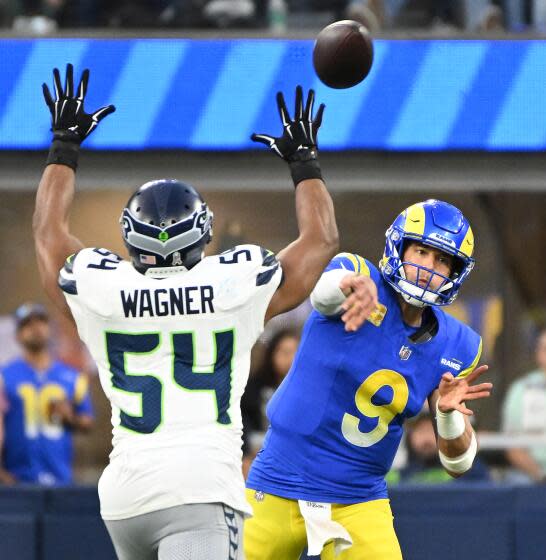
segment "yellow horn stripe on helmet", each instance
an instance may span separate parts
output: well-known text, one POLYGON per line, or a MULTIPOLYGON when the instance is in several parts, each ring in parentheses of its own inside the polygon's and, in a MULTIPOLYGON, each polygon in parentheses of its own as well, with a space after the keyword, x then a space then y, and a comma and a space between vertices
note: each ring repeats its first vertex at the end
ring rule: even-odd
POLYGON ((469 227, 465 237, 463 240, 459 249, 465 256, 471 257, 473 253, 474 247, 474 236, 471 228, 469 227))
POLYGON ((406 209, 406 219, 404 227, 404 232, 410 234, 423 235, 425 228, 425 210, 421 202, 413 205, 406 209))

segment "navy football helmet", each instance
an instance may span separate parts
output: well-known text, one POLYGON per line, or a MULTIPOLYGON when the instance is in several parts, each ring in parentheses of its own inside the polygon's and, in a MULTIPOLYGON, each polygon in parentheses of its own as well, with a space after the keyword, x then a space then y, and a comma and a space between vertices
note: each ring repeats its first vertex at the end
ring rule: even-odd
POLYGON ((122 235, 135 268, 143 273, 151 269, 156 273, 168 274, 179 270, 192 268, 202 259, 205 245, 212 239, 213 214, 197 191, 189 185, 172 179, 162 179, 148 182, 140 187, 130 198, 120 217, 122 235))
POLYGON ((474 248, 474 236, 469 223, 460 211, 450 204, 433 199, 410 206, 400 214, 386 232, 386 247, 380 263, 380 269, 385 280, 410 304, 420 307, 427 305, 441 306, 450 304, 455 300, 462 285, 474 267, 474 260, 472 256, 474 248), (436 248, 454 257, 455 264, 450 277, 445 276, 417 264, 402 261, 405 248, 410 240, 436 248), (406 277, 404 265, 417 268, 416 283, 410 282, 406 277), (430 274, 427 285, 419 286, 419 275, 422 270, 430 274), (442 281, 438 289, 433 290, 430 285, 434 275, 441 277, 442 281))

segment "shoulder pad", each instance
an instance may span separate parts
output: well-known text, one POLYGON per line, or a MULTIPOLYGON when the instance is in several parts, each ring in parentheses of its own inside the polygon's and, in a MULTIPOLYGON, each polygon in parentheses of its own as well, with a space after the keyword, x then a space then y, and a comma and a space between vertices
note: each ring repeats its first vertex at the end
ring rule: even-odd
POLYGON ((95 270, 103 270, 107 271, 116 269, 122 260, 120 256, 104 248, 87 248, 82 250, 77 254, 78 258, 77 266, 80 271, 83 268, 95 270))
POLYGON ((448 345, 444 352, 442 360, 448 361, 442 365, 452 366, 452 361, 458 365, 457 377, 465 377, 476 368, 481 357, 482 349, 482 338, 472 328, 444 312, 445 324, 448 329, 448 345))
POLYGON ((87 269, 108 271, 117 269, 118 265, 123 259, 119 256, 106 249, 100 248, 86 248, 68 257, 59 273, 58 282, 59 287, 65 292, 72 295, 77 295, 78 291, 77 280, 82 271, 87 269))
POLYGON ((245 244, 241 245, 238 245, 221 253, 218 257, 220 264, 241 264, 248 263, 261 264, 264 259, 264 252, 271 253, 259 246, 250 244, 245 244))
POLYGON ((80 252, 70 255, 66 260, 63 266, 60 271, 58 279, 58 284, 61 289, 65 292, 72 295, 78 295, 76 279, 74 275, 74 267, 75 259, 80 252))
POLYGON ((325 271, 341 268, 355 272, 362 275, 370 275, 370 263, 358 254, 346 252, 343 252, 336 255, 330 262, 326 268, 325 271))
POLYGON ((269 250, 256 245, 246 244, 237 246, 232 249, 225 251, 218 256, 219 263, 223 265, 232 265, 237 264, 250 273, 256 273, 256 286, 260 286, 268 283, 279 268, 280 264, 273 252, 269 250))

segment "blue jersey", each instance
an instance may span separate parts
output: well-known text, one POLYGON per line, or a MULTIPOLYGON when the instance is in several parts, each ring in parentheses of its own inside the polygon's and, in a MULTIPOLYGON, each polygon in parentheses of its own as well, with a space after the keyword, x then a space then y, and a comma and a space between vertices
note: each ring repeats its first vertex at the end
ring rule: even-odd
POLYGON ((49 408, 52 401, 66 399, 74 405, 77 414, 93 414, 86 377, 61 362, 54 362, 47 371, 38 374, 24 359, 17 359, 2 368, 1 376, 5 400, 7 404, 4 419, 5 428, 3 454, 3 466, 21 482, 48 484, 67 484, 72 482, 72 468, 73 448, 71 431, 60 425, 49 422, 49 408))
POLYGON ((391 466, 403 433, 403 421, 419 413, 428 396, 438 387, 442 374, 448 371, 455 375, 467 375, 477 364, 481 351, 481 338, 468 327, 434 306, 427 309, 437 327, 436 334, 425 342, 415 343, 409 337, 418 330, 405 325, 396 293, 383 279, 380 273, 371 263, 356 255, 342 253, 332 260, 327 269, 344 268, 371 276, 378 288, 379 308, 357 332, 346 332, 340 317, 325 317, 314 310, 307 320, 298 352, 290 371, 270 402, 267 411, 270 424, 263 446, 252 466, 247 483, 250 488, 287 498, 336 503, 354 503, 388 497, 384 478, 391 466))

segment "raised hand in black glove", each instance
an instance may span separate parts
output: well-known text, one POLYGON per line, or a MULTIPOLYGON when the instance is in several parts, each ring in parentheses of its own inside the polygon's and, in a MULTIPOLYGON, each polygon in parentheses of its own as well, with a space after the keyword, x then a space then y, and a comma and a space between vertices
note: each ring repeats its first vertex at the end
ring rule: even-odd
POLYGON ((86 113, 84 109, 84 103, 89 77, 89 70, 84 70, 76 93, 74 92, 73 75, 73 64, 67 64, 64 91, 61 82, 60 72, 56 67, 53 71, 55 94, 54 100, 46 83, 42 85, 44 97, 51 113, 52 121, 53 141, 46 164, 64 164, 76 170, 80 143, 98 126, 101 120, 115 111, 115 107, 111 105, 103 107, 91 114, 86 113))
POLYGON ((294 120, 290 119, 282 92, 277 93, 277 103, 280 116, 283 126, 283 133, 281 137, 275 137, 264 134, 252 134, 251 139, 269 146, 277 155, 289 163, 295 187, 300 182, 306 179, 322 178, 318 157, 317 142, 317 134, 322 122, 325 105, 321 104, 313 120, 313 110, 315 94, 313 89, 309 90, 306 105, 303 105, 303 92, 301 86, 297 86, 294 120))

